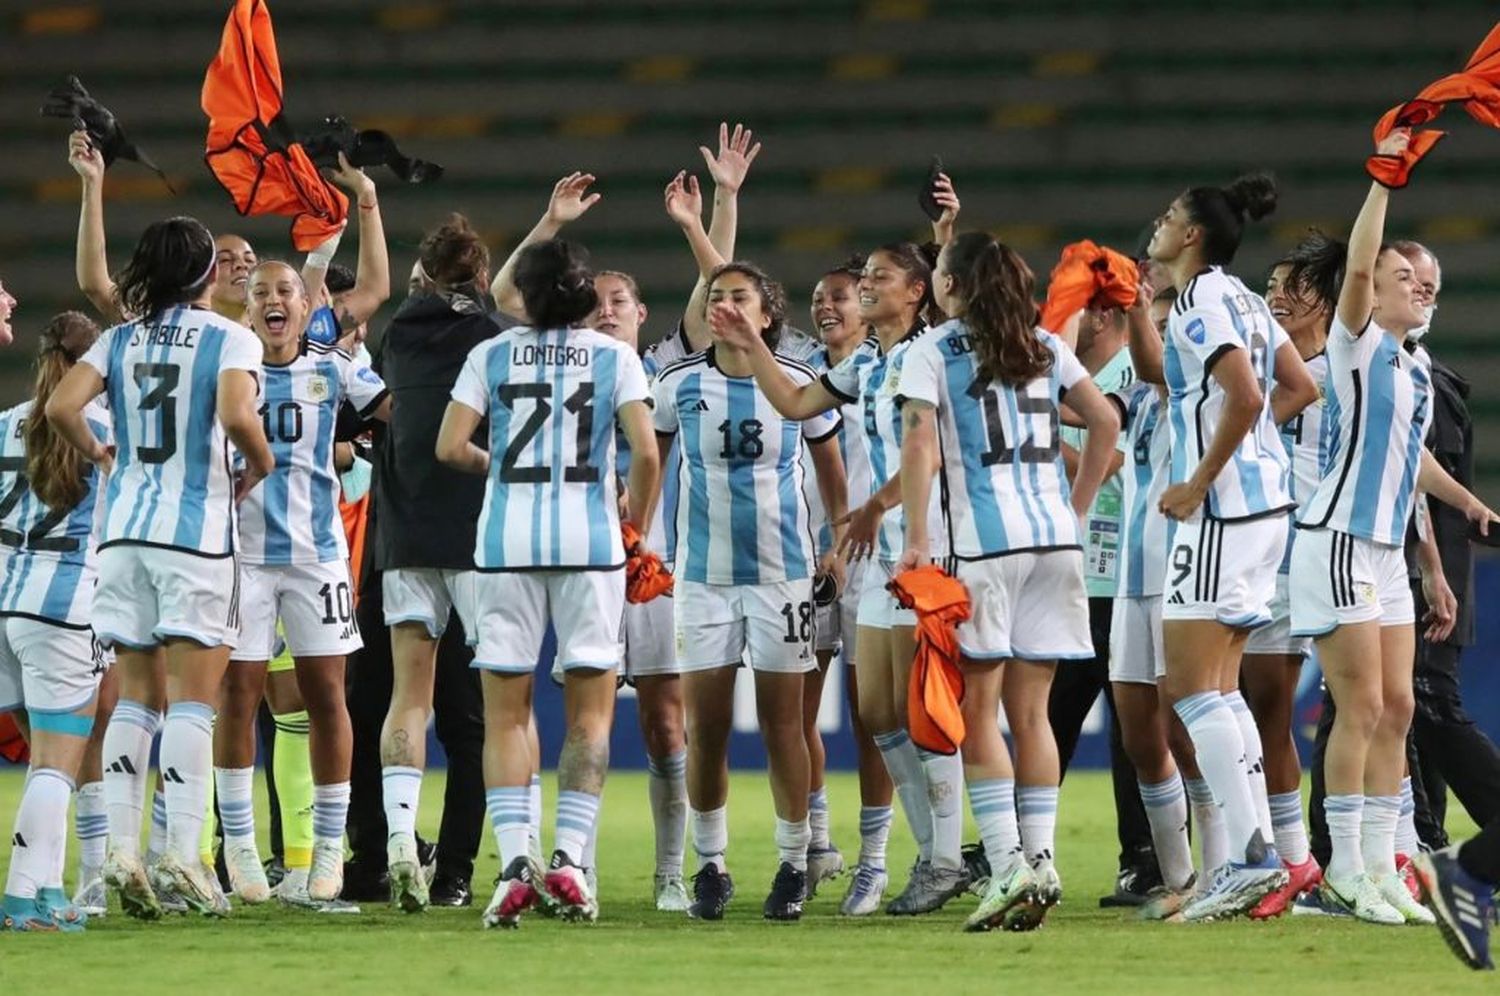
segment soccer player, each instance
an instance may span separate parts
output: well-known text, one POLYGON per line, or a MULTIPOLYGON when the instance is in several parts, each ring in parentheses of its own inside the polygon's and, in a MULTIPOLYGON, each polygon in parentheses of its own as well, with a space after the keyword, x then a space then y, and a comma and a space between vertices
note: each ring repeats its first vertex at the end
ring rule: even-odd
POLYGON ((1223 270, 1238 249, 1247 217, 1260 220, 1274 208, 1276 191, 1269 176, 1254 173, 1224 187, 1194 187, 1179 195, 1158 220, 1147 252, 1166 267, 1179 296, 1170 315, 1161 371, 1147 378, 1138 349, 1151 350, 1138 326, 1132 325, 1132 350, 1142 379, 1164 379, 1169 393, 1166 413, 1172 448, 1171 475, 1158 505, 1176 524, 1167 561, 1162 612, 1166 691, 1189 734, 1213 798, 1226 814, 1230 856, 1206 889, 1182 909, 1186 919, 1235 915, 1253 907, 1268 893, 1284 885, 1287 875, 1272 845, 1269 811, 1253 794, 1245 757, 1255 722, 1238 696, 1239 660, 1249 630, 1267 623, 1277 567, 1284 553, 1292 499, 1287 489, 1288 464, 1276 428, 1316 398, 1316 386, 1263 300, 1223 270))
POLYGON ((267 662, 275 655, 279 624, 295 663, 297 686, 308 714, 313 774, 313 844, 306 893, 315 902, 332 902, 342 889, 343 839, 348 806, 351 733, 343 692, 345 655, 362 645, 353 617, 346 539, 337 507, 339 483, 334 464, 335 421, 346 398, 363 418, 388 418, 391 399, 378 375, 335 346, 320 345, 304 338, 312 303, 300 275, 288 264, 268 261, 251 270, 246 317, 265 346, 259 413, 275 459, 275 469, 246 499, 241 509, 242 622, 215 741, 215 777, 225 834, 225 859, 234 892, 249 903, 270 897, 255 840, 253 809, 254 716, 265 690, 267 662))
POLYGON ((1062 896, 1053 862, 1052 821, 1041 821, 1023 805, 1016 807, 1027 791, 1051 792, 1053 818, 1060 773, 1057 750, 1047 718, 1048 696, 1057 659, 1083 659, 1092 655, 1079 526, 1113 460, 1120 417, 1064 342, 1035 328, 1034 278, 1019 254, 983 233, 966 233, 944 248, 932 280, 937 303, 951 319, 912 345, 902 369, 899 392, 904 430, 900 474, 904 519, 903 570, 929 562, 935 547, 928 520, 934 473, 941 474, 947 552, 970 596, 972 617, 957 630, 965 681, 963 760, 970 801, 994 873, 978 909, 966 922, 966 930, 1032 929, 1062 896), (1082 418, 1088 430, 1071 490, 1061 456, 1058 404, 1064 401, 1082 418), (1013 766, 997 719, 1002 701, 1017 748, 1013 766))
POLYGON ((770 351, 749 338, 734 341, 748 352, 760 389, 782 417, 807 419, 852 403, 861 406, 871 468, 870 497, 851 512, 841 547, 851 562, 873 559, 866 571, 858 609, 859 651, 856 661, 860 716, 881 752, 918 847, 918 859, 905 890, 887 906, 887 913, 909 915, 935 911, 969 884, 962 860, 961 759, 918 751, 905 731, 906 691, 915 644, 915 614, 900 607, 886 588, 901 552, 899 477, 901 429, 895 397, 906 350, 926 329, 922 316, 930 299, 931 272, 919 248, 909 243, 891 243, 869 254, 859 284, 860 317, 874 332, 848 357, 813 383, 804 384, 789 376, 770 351))
MULTIPOLYGON (((1262 754, 1274 844, 1288 871, 1288 883, 1266 897, 1249 914, 1258 920, 1281 915, 1296 898, 1317 886, 1322 873, 1310 852, 1300 793, 1301 766, 1292 729, 1294 702, 1303 662, 1312 644, 1308 638, 1290 635, 1289 567, 1297 530, 1292 529, 1277 578, 1270 623, 1250 633, 1242 664, 1242 684, 1260 739, 1246 738, 1247 764, 1253 764, 1256 753, 1262 754)), ((1344 268, 1345 246, 1314 231, 1271 269, 1265 297, 1273 317, 1289 337, 1314 380, 1321 385, 1327 374, 1325 347, 1344 268)), ((1304 505, 1317 488, 1322 473, 1321 454, 1325 401, 1321 389, 1317 399, 1280 427, 1290 466, 1289 490, 1293 500, 1304 505)))
MULTIPOLYGON (((768 758, 780 863, 762 913, 770 920, 799 920, 806 889, 810 768, 802 721, 804 674, 817 667, 810 648, 813 635, 812 577, 816 570, 803 487, 802 440, 806 440, 826 508, 835 520, 844 514, 846 482, 837 446, 838 417, 832 414, 802 421, 782 418, 758 388, 750 359, 738 342, 770 336, 769 350, 786 317, 781 287, 750 263, 723 263, 708 275, 709 317, 716 343, 708 349, 662 370, 654 387, 655 425, 663 452, 681 441, 674 611, 688 725, 688 784, 693 845, 699 860, 689 915, 718 921, 734 891, 727 867, 727 753, 737 668, 745 661, 753 671, 758 715, 768 758)), ((798 384, 814 382, 812 368, 784 357, 777 360, 798 384)))
POLYGON ((660 474, 649 422, 649 389, 639 360, 628 345, 589 329, 575 328, 598 303, 585 251, 559 239, 529 245, 517 261, 513 275, 531 325, 509 330, 472 351, 457 382, 435 446, 438 459, 458 469, 487 476, 485 502, 475 546, 477 647, 474 667, 481 669, 486 715, 485 765, 489 807, 504 870, 484 917, 486 927, 514 927, 543 887, 568 919, 594 920, 599 906, 581 869, 584 848, 592 835, 606 773, 619 658, 618 633, 624 602, 624 560, 613 475, 616 421, 632 443, 629 507, 648 517, 660 474), (533 674, 549 620, 557 634, 557 656, 563 668, 568 730, 559 762, 556 845, 542 882, 530 856, 533 674), (489 417, 489 450, 474 445, 470 439, 485 416, 489 417))
MULTIPOLYGON (((1188 800, 1169 740, 1169 709, 1157 687, 1166 669, 1161 636, 1161 593, 1164 579, 1168 524, 1157 506, 1169 475, 1170 439, 1164 418, 1165 390, 1161 385, 1138 381, 1112 396, 1121 407, 1123 464, 1117 593, 1110 632, 1109 672, 1124 748, 1134 767, 1163 882, 1141 906, 1142 919, 1163 919, 1177 912, 1190 894, 1194 873, 1187 832, 1188 800)), ((1159 338, 1178 293, 1170 286, 1152 296, 1147 317, 1159 338)), ((1205 842, 1205 853, 1213 853, 1206 841, 1223 833, 1210 795, 1206 820, 1198 820, 1198 833, 1205 842)), ((1195 767, 1187 773, 1196 798, 1202 795, 1201 777, 1195 767)), ((1130 314, 1130 321, 1140 321, 1144 294, 1130 314)))
POLYGON ((147 227, 121 277, 118 297, 125 312, 139 317, 108 330, 67 374, 45 408, 57 431, 108 474, 93 621, 100 640, 115 647, 122 695, 105 736, 105 756, 112 758, 105 779, 111 839, 105 874, 127 910, 150 917, 160 910, 138 853, 142 792, 158 714, 144 703, 168 701, 159 760, 165 785, 168 844, 161 871, 191 908, 207 913, 222 913, 197 850, 211 774, 211 725, 215 702, 239 625, 236 503, 275 465, 255 408, 262 349, 253 332, 206 310, 219 267, 211 234, 196 220, 179 216, 147 227), (117 448, 108 448, 94 436, 83 413, 88 403, 107 389, 117 448), (228 446, 232 442, 245 457, 245 470, 231 477, 228 446))
MULTIPOLYGON (((1401 807, 1400 788, 1413 709, 1414 608, 1402 547, 1418 490, 1429 492, 1486 531, 1495 514, 1445 472, 1422 443, 1431 415, 1431 376, 1421 359, 1401 349, 1407 333, 1428 323, 1409 259, 1382 244, 1389 190, 1374 182, 1351 231, 1345 271, 1326 344, 1329 393, 1321 483, 1298 514, 1299 534, 1291 555, 1292 634, 1312 637, 1337 711, 1325 755, 1326 814, 1332 849, 1319 894, 1324 902, 1373 923, 1433 922, 1432 913, 1415 901, 1395 870, 1395 833, 1401 807)), ((1376 154, 1400 155, 1410 135, 1399 129, 1380 143, 1376 154)))
MULTIPOLYGON (((68 311, 53 318, 41 333, 33 398, 0 414, 0 556, 4 562, 0 587, 0 713, 24 708, 29 719, 30 767, 13 828, 11 856, 0 911, 5 928, 13 930, 80 930, 86 918, 62 893, 69 800, 94 720, 96 690, 106 665, 91 627, 101 474, 55 431, 42 412, 65 374, 99 337, 99 326, 82 314, 68 311)), ((97 402, 86 408, 87 427, 102 445, 111 443, 109 413, 97 402)))

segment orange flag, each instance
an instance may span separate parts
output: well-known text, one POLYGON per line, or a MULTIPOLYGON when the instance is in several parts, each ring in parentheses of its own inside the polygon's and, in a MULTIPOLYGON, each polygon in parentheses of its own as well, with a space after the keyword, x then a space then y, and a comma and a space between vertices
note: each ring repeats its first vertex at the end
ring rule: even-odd
POLYGON ((1043 307, 1039 324, 1050 333, 1059 334, 1070 317, 1087 306, 1128 308, 1134 304, 1139 286, 1139 273, 1135 262, 1121 253, 1085 239, 1065 247, 1049 281, 1047 299, 1043 307))
POLYGON ((960 582, 935 565, 930 565, 901 572, 887 586, 901 605, 914 610, 917 616, 917 647, 908 687, 908 727, 913 743, 927 751, 950 756, 959 750, 967 734, 961 708, 965 684, 960 665, 956 626, 970 617, 971 608, 967 591, 960 582))
POLYGON ((209 119, 205 161, 242 216, 281 215, 293 217, 292 240, 297 251, 308 252, 342 229, 348 213, 347 197, 323 178, 284 119, 282 79, 270 14, 263 0, 237 0, 226 23, 219 51, 207 70, 200 102, 209 119))
MULTIPOLYGON (((1389 110, 1374 127, 1374 138, 1377 145, 1398 128, 1417 128, 1435 119, 1449 103, 1460 103, 1474 120, 1493 128, 1500 128, 1500 23, 1496 23, 1461 72, 1444 77, 1424 88, 1416 98, 1389 110)), ((1389 188, 1402 188, 1409 182, 1410 172, 1436 145, 1447 134, 1439 130, 1413 131, 1408 148, 1400 156, 1374 155, 1367 160, 1366 170, 1376 181, 1389 188)))

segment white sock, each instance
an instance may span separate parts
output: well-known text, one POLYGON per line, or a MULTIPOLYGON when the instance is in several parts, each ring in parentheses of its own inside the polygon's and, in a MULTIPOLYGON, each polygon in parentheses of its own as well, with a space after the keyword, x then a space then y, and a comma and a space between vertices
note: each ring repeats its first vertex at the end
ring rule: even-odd
POLYGON ((592 824, 582 853, 581 867, 589 869, 596 869, 598 835, 602 816, 602 792, 600 793, 592 824))
POLYGON ((904 729, 874 735, 873 739, 884 760, 918 849, 919 861, 931 861, 933 852, 933 818, 921 759, 916 748, 904 729))
POLYGON ((1396 826, 1400 816, 1401 800, 1399 795, 1386 796, 1365 796, 1360 838, 1360 847, 1365 869, 1371 877, 1378 878, 1395 874, 1395 844, 1396 826))
POLYGON ((972 812, 992 870, 997 872, 1005 867, 1015 857, 1021 855, 1021 843, 1015 804, 1015 788, 1013 779, 984 779, 967 782, 967 791, 972 812))
MULTIPOLYGON (((1188 696, 1173 705, 1193 742, 1200 770, 1212 791, 1214 800, 1222 809, 1228 830, 1231 861, 1251 861, 1250 846, 1260 834, 1259 819, 1251 793, 1245 765, 1244 746, 1238 722, 1222 695, 1216 692, 1204 692, 1188 696)), ((1254 861, 1260 860, 1261 855, 1254 855, 1254 861)))
POLYGON ((108 833, 108 822, 102 780, 80 786, 75 795, 75 833, 79 846, 79 884, 83 885, 98 877, 105 859, 108 833))
POLYGON ((698 859, 700 868, 712 864, 721 872, 726 870, 725 856, 727 851, 728 834, 726 805, 710 811, 690 810, 690 820, 693 846, 698 859))
POLYGON ((1275 845, 1280 856, 1289 866, 1301 865, 1307 861, 1310 853, 1308 837, 1302 811, 1302 799, 1298 791, 1269 796, 1269 801, 1275 845))
POLYGON ((1237 690, 1223 696, 1238 723, 1244 748, 1247 778, 1263 839, 1269 841, 1273 839, 1274 829, 1269 807, 1264 766, 1263 746, 1260 734, 1253 715, 1241 693, 1237 690))
POLYGON ((811 834, 809 849, 823 851, 831 849, 830 825, 826 787, 820 787, 809 793, 808 821, 811 834))
POLYGON ((687 820, 686 767, 686 754, 685 750, 660 759, 648 756, 648 791, 655 832, 656 870, 658 874, 682 875, 683 869, 687 820))
POLYGON ((886 865, 887 845, 894 812, 890 806, 860 808, 860 828, 861 846, 858 862, 869 867, 883 870, 886 865))
POLYGON ((1190 804, 1201 856, 1201 866, 1205 880, 1212 878, 1213 873, 1229 859, 1229 842, 1224 817, 1205 779, 1186 779, 1187 794, 1190 804))
POLYGON ((1365 867, 1361 846, 1362 825, 1365 797, 1361 795, 1327 795, 1325 799, 1324 806, 1331 846, 1331 856, 1326 872, 1328 878, 1346 881, 1350 878, 1364 873, 1365 867))
POLYGON ((22 797, 15 816, 11 857, 5 888, 5 895, 31 899, 42 889, 60 885, 59 876, 66 839, 68 807, 74 787, 71 779, 61 772, 50 768, 35 768, 28 772, 22 797))
POLYGON ((1415 825, 1415 805, 1411 777, 1404 777, 1401 782, 1400 792, 1401 808, 1396 830, 1395 845, 1395 853, 1408 857, 1413 857, 1419 853, 1420 844, 1415 825))
POLYGON ((167 816, 165 796, 161 787, 157 786, 153 791, 152 800, 151 828, 146 851, 146 860, 148 865, 155 864, 167 851, 167 816))
POLYGON ((503 874, 516 858, 528 856, 532 820, 530 812, 531 790, 529 786, 489 788, 486 793, 487 809, 495 837, 500 859, 500 867, 503 874))
POLYGON ((1182 779, 1175 773, 1161 783, 1138 782, 1139 791, 1149 822, 1153 844, 1164 882, 1170 889, 1179 890, 1185 887, 1194 873, 1187 825, 1188 807, 1182 779))
POLYGON ((932 860, 933 866, 955 871, 962 868, 963 818, 963 764, 961 754, 945 755, 919 750, 933 823, 932 860))
POLYGON ((529 834, 533 849, 537 854, 541 854, 542 816, 544 804, 542 782, 540 772, 531 776, 529 791, 530 819, 529 834))
POLYGON ((794 869, 805 872, 807 867, 807 852, 811 838, 809 822, 806 817, 798 821, 787 821, 777 816, 775 823, 775 840, 779 854, 779 860, 783 863, 789 863, 794 869))
POLYGON ((351 795, 351 786, 349 781, 323 785, 314 785, 313 808, 314 843, 332 843, 341 845, 344 837, 351 795))
POLYGON ((255 845, 255 825, 253 799, 254 767, 229 769, 214 767, 214 775, 220 818, 226 844, 237 843, 255 845))
POLYGON ((130 854, 138 855, 142 815, 152 742, 160 721, 160 714, 137 702, 120 699, 108 723, 102 745, 104 796, 111 844, 130 854))
POLYGON ((200 861, 199 840, 205 820, 212 767, 212 728, 214 713, 212 706, 202 702, 182 701, 170 705, 163 725, 160 759, 167 813, 168 851, 186 866, 193 867, 200 861))
POLYGON ((1015 792, 1020 835, 1026 859, 1034 866, 1053 862, 1055 857, 1055 834, 1059 789, 1055 786, 1036 786, 1018 785, 1015 792))
POLYGON ((382 794, 389 835, 394 836, 400 834, 414 837, 423 772, 415 767, 390 765, 382 767, 382 794))
POLYGON ((584 868, 584 850, 592 833, 601 798, 593 794, 575 790, 561 790, 558 796, 555 827, 556 849, 563 852, 572 863, 584 868))

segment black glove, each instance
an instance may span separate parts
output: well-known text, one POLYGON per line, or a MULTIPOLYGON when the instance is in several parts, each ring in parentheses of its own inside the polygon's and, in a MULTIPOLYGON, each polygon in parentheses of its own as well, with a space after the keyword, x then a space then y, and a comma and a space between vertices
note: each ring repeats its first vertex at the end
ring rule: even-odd
POLYGON ((378 130, 357 131, 345 118, 337 116, 327 117, 320 128, 299 138, 303 148, 317 166, 332 169, 338 168, 338 153, 342 152, 353 167, 363 167, 385 165, 405 183, 418 184, 434 181, 443 175, 444 169, 441 165, 404 156, 389 133, 378 130))
POLYGON ((93 146, 99 151, 106 168, 119 158, 136 161, 154 172, 166 182, 165 174, 150 158, 127 138, 114 114, 91 96, 76 76, 69 75, 62 85, 51 90, 41 110, 42 115, 71 121, 74 129, 86 131, 93 146))

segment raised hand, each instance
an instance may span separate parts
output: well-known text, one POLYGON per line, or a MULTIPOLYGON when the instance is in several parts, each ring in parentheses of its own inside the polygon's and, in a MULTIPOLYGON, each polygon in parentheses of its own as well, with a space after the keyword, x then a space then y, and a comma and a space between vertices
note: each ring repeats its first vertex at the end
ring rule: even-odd
POLYGON ((696 222, 701 223, 703 203, 700 187, 696 177, 681 171, 668 183, 664 193, 664 204, 668 216, 681 227, 688 227, 696 222))
POLYGON ((73 131, 69 136, 68 153, 68 162, 79 176, 86 181, 94 183, 101 183, 105 168, 102 157, 92 144, 86 131, 73 131))
POLYGON ((574 172, 558 181, 553 190, 545 217, 559 227, 577 220, 602 198, 600 193, 589 193, 588 188, 597 180, 593 174, 574 172))
POLYGON ((375 191, 374 181, 361 169, 350 164, 341 150, 338 154, 338 168, 326 170, 332 180, 340 186, 361 198, 375 191))
POLYGON ((759 333, 738 305, 726 300, 717 302, 709 307, 707 316, 710 327, 716 337, 731 346, 744 349, 752 346, 759 333))
POLYGON ((961 205, 950 177, 945 173, 940 173, 934 184, 933 199, 943 209, 941 215, 933 224, 935 241, 942 245, 947 245, 953 238, 956 221, 960 211, 961 205))
POLYGON ((1402 128, 1395 130, 1378 143, 1376 151, 1378 155, 1396 157, 1402 155, 1407 149, 1410 143, 1411 135, 1410 129, 1402 128))
POLYGON ((760 143, 751 144, 753 132, 737 122, 731 135, 727 123, 720 123, 719 146, 717 157, 706 147, 700 145, 700 152, 716 187, 728 193, 737 193, 743 183, 751 165, 762 149, 760 143))

